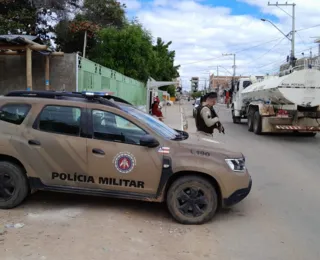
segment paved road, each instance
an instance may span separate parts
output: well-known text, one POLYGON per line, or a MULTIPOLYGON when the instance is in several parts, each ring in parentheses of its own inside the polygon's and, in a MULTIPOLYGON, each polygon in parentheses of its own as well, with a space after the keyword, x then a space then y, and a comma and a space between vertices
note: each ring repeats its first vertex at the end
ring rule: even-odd
MULTIPOLYGON (((247 159, 247 164, 253 179, 253 189, 248 198, 232 209, 239 214, 229 219, 227 215, 219 217, 213 225, 217 236, 221 237, 219 244, 225 251, 227 259, 307 259, 313 260, 320 259, 320 191, 319 187, 320 181, 320 136, 313 138, 308 137, 275 135, 257 136, 252 133, 248 132, 246 122, 240 125, 232 124, 230 111, 223 105, 217 105, 216 109, 226 130, 226 135, 215 134, 217 141, 243 152, 247 159)), ((184 105, 188 116, 189 132, 196 130, 192 116, 192 103, 190 102, 184 105)))

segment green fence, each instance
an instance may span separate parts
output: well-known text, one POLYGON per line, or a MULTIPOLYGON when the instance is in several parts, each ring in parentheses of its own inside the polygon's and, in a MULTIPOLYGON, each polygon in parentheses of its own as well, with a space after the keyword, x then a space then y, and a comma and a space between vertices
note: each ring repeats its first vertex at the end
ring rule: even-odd
POLYGON ((102 66, 87 59, 78 56, 78 91, 104 91, 113 92, 115 96, 121 97, 134 105, 139 106, 146 106, 146 98, 147 92, 145 84, 141 82, 137 81, 122 74, 102 66))

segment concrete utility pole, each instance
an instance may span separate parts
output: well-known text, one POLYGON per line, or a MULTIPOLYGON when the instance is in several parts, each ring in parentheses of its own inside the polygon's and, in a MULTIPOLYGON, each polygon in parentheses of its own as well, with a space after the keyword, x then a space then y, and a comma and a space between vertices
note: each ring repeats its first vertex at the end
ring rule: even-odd
POLYGON ((295 25, 295 10, 296 4, 294 3, 290 4, 286 2, 287 3, 281 4, 280 5, 277 1, 275 4, 270 4, 270 2, 268 2, 268 6, 275 6, 282 10, 283 11, 291 17, 292 17, 292 23, 291 40, 291 63, 293 66, 295 55, 295 32, 296 34, 295 25), (292 15, 291 15, 287 12, 282 9, 281 6, 292 6, 292 15))

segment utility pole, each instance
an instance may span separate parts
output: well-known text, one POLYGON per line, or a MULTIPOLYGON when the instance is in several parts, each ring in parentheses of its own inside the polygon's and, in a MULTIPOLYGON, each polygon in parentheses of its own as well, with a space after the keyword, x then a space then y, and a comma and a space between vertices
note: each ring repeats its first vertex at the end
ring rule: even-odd
POLYGON ((219 66, 217 66, 217 78, 219 75, 219 66))
POLYGON ((233 54, 223 54, 223 56, 232 56, 234 57, 233 62, 233 75, 232 84, 235 85, 236 68, 236 55, 235 53, 233 54))
POLYGON ((282 10, 283 11, 287 14, 292 17, 292 23, 291 40, 291 62, 292 66, 294 64, 295 56, 295 32, 296 34, 295 25, 295 10, 296 4, 294 3, 290 4, 286 2, 287 3, 281 4, 280 5, 277 1, 276 4, 270 4, 270 2, 268 2, 268 6, 275 6, 282 10), (284 7, 291 6, 292 6, 292 15, 291 15, 282 9, 281 6, 286 6, 284 7))

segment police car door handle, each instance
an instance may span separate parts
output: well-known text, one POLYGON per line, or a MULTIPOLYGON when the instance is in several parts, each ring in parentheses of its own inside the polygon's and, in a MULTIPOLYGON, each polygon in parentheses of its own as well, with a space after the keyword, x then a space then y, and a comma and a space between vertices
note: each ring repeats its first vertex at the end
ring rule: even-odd
POLYGON ((35 140, 29 140, 28 143, 30 145, 40 146, 41 144, 39 141, 35 140))
POLYGON ((105 155, 105 152, 103 150, 95 148, 93 148, 92 151, 92 153, 101 155, 105 155))

